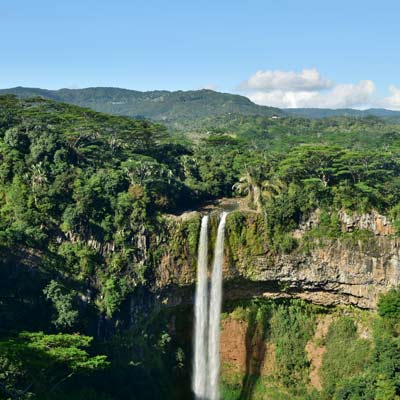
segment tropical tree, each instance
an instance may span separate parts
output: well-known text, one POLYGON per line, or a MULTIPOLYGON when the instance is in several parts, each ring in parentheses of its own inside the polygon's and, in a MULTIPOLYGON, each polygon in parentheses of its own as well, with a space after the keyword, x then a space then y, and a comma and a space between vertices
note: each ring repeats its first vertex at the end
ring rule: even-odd
POLYGON ((93 338, 80 335, 59 334, 47 335, 42 332, 22 332, 17 337, 6 340, 0 341, 0 365, 2 369, 0 373, 0 395, 13 399, 30 399, 34 395, 41 399, 45 399, 57 393, 61 386, 75 375, 85 375, 108 367, 109 363, 105 355, 90 355, 88 351, 93 338))
POLYGON ((262 187, 264 180, 260 167, 249 167, 240 178, 238 182, 234 184, 232 188, 234 192, 238 194, 247 196, 247 201, 250 207, 254 208, 258 211, 261 211, 263 203, 262 200, 262 187))

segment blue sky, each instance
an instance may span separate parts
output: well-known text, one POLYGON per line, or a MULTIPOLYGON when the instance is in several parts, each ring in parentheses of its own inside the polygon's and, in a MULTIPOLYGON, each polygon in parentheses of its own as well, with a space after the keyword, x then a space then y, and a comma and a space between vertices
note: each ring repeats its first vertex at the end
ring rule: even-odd
POLYGON ((168 0, 106 0, 0 0, 0 87, 30 86, 54 89, 65 87, 114 86, 140 90, 164 89, 183 90, 211 87, 217 90, 244 94, 261 104, 270 103, 281 106, 351 106, 362 108, 369 106, 384 106, 395 109, 400 108, 400 26, 398 22, 400 7, 399 1, 319 0, 229 0, 168 0))

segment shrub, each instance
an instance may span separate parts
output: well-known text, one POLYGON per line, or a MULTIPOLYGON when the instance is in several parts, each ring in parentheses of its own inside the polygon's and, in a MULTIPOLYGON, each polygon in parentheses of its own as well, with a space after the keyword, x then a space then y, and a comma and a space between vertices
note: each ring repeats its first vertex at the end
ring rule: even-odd
POLYGON ((400 289, 391 289, 386 294, 381 296, 379 300, 378 307, 378 311, 379 315, 385 318, 394 319, 398 319, 400 316, 400 289))

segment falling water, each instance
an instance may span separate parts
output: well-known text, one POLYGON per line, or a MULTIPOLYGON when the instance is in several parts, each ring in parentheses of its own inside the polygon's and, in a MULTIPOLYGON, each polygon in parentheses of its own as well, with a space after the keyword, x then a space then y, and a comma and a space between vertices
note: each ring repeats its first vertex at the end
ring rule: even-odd
POLYGON ((217 233, 217 237, 215 247, 211 283, 209 322, 208 349, 208 377, 206 399, 209 400, 219 400, 219 379, 220 357, 219 353, 220 341, 220 320, 222 297, 222 267, 224 251, 224 246, 225 224, 227 213, 222 213, 222 214, 217 233))
POLYGON ((219 377, 220 359, 219 355, 220 335, 220 320, 222 297, 222 267, 224 251, 224 244, 225 224, 227 213, 223 212, 219 223, 215 247, 211 281, 211 287, 210 300, 208 305, 207 252, 208 254, 208 216, 203 217, 201 227, 198 254, 197 281, 195 299, 194 355, 192 387, 196 400, 219 400, 219 377))
POLYGON ((206 399, 207 371, 207 327, 208 323, 207 304, 208 299, 207 264, 208 242, 208 216, 202 217, 198 254, 197 277, 197 282, 195 298, 195 326, 194 349, 193 379, 192 386, 196 399, 206 399))

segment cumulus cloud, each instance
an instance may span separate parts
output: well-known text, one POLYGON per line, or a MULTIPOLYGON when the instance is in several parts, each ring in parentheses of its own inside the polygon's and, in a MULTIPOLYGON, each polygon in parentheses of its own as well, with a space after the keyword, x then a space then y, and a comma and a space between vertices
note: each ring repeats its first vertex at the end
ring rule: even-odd
POLYGON ((325 89, 331 87, 332 83, 331 81, 322 78, 321 75, 317 69, 313 68, 314 69, 304 69, 300 72, 276 70, 272 71, 258 71, 246 81, 242 83, 241 88, 244 89, 269 91, 272 90, 284 90, 296 92, 307 91, 313 91, 325 89))
POLYGON ((380 106, 386 108, 394 110, 400 110, 400 88, 397 87, 393 85, 389 86, 390 96, 386 97, 380 102, 380 106))
POLYGON ((371 105, 376 88, 374 83, 370 80, 363 80, 356 84, 340 84, 336 86, 329 92, 325 94, 319 94, 321 103, 323 107, 336 108, 349 108, 353 107, 360 108, 366 108, 371 105))
MULTIPOLYGON (((297 108, 308 107, 331 108, 354 108, 365 109, 377 104, 375 96, 376 88, 374 82, 370 80, 363 80, 357 83, 343 84, 335 84, 330 80, 323 78, 317 69, 305 69, 300 72, 286 71, 259 71, 252 76, 240 86, 241 90, 253 101, 258 104, 273 106, 283 108, 297 108)), ((391 104, 400 108, 400 90, 393 86, 391 89, 391 96, 386 99, 386 104, 391 104)))
POLYGON ((265 105, 282 108, 293 108, 306 107, 305 103, 306 104, 313 103, 313 99, 319 94, 316 92, 308 92, 304 91, 296 92, 292 91, 276 90, 271 91, 259 91, 251 92, 248 96, 255 104, 265 105))
POLYGON ((257 104, 267 105, 284 108, 297 108, 308 107, 331 108, 366 108, 370 107, 372 102, 375 91, 375 84, 369 80, 365 80, 355 84, 340 84, 327 91, 294 91, 286 90, 256 91, 248 94, 248 97, 257 104))

